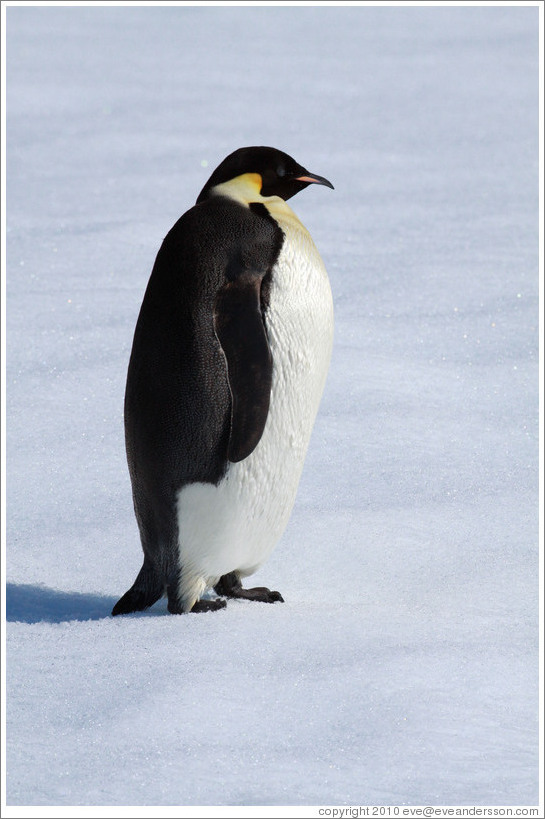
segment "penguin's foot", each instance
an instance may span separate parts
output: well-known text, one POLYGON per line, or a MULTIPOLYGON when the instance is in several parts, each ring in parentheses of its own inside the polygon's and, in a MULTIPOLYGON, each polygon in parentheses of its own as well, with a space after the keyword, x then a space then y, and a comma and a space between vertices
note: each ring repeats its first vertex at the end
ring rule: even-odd
POLYGON ((284 602, 282 595, 277 591, 273 591, 265 587, 256 587, 248 589, 244 589, 236 572, 232 572, 221 577, 219 581, 214 588, 217 593, 223 596, 269 603, 280 602, 284 602))
MULTIPOLYGON (((221 599, 211 600, 206 599, 196 601, 190 610, 191 613, 215 611, 226 607, 226 601, 221 599)), ((168 611, 173 614, 181 614, 186 613, 182 607, 178 603, 168 602, 168 611)))
POLYGON ((195 603, 192 608, 190 612, 201 612, 214 611, 219 610, 226 607, 226 600, 216 599, 214 600, 200 600, 195 603))

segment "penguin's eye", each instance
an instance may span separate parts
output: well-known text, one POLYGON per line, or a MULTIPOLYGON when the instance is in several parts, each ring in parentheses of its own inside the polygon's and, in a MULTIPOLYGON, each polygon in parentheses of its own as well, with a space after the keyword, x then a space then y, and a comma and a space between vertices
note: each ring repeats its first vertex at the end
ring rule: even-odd
POLYGON ((286 173, 284 166, 279 166, 276 172, 278 177, 284 177, 286 173))

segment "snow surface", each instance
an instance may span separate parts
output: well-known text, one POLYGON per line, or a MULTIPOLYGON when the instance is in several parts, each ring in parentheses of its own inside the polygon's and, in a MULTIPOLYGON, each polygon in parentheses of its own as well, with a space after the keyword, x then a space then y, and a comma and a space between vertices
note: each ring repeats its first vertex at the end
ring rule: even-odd
POLYGON ((7 805, 532 805, 538 801, 538 108, 538 9, 534 7, 94 7, 7 7, 7 582, 7 805), (143 615, 111 619, 111 606, 132 582, 142 562, 124 453, 122 412, 124 383, 134 326, 149 273, 162 238, 227 152, 249 143, 277 146, 334 183, 336 189, 308 188, 292 205, 309 228, 329 269, 336 309, 335 350, 293 517, 284 537, 254 582, 282 590, 284 606, 234 601, 219 613, 170 617, 163 602, 143 615))

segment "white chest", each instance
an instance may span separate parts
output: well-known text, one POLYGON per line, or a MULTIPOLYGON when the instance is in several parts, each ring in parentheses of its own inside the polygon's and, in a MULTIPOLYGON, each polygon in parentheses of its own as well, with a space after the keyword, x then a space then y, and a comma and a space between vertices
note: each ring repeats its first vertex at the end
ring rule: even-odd
POLYGON ((189 609, 208 586, 213 586, 223 574, 236 570, 242 576, 253 573, 267 558, 284 531, 294 503, 308 445, 328 371, 333 339, 333 310, 330 286, 323 263, 309 234, 283 202, 289 214, 272 213, 285 232, 285 240, 273 273, 266 322, 273 362, 273 374, 270 407, 263 435, 255 450, 243 461, 230 465, 225 477, 217 486, 199 483, 183 487, 178 496, 179 548, 181 574, 180 594, 189 609))
POLYGON ((273 379, 270 410, 265 432, 270 432, 276 446, 287 454, 287 448, 293 450, 294 460, 300 458, 302 464, 323 390, 330 360, 333 337, 333 309, 331 291, 325 267, 309 234, 303 227, 297 230, 295 224, 283 225, 282 219, 274 215, 286 234, 286 239, 273 275, 269 309, 266 316, 266 321, 273 361, 273 379))

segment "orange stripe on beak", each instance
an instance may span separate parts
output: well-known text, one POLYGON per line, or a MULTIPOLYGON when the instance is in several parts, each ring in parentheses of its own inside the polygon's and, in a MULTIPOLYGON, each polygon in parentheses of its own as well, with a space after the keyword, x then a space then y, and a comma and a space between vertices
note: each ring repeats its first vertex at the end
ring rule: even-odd
POLYGON ((333 189, 333 185, 328 180, 320 176, 303 175, 294 178, 299 181, 310 183, 314 183, 324 185, 329 187, 333 189))

